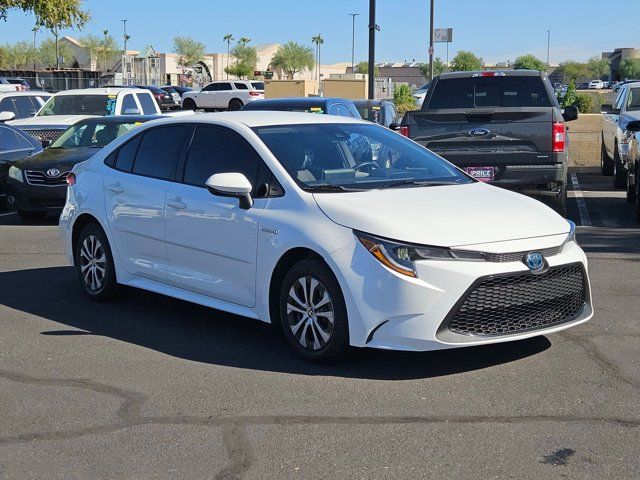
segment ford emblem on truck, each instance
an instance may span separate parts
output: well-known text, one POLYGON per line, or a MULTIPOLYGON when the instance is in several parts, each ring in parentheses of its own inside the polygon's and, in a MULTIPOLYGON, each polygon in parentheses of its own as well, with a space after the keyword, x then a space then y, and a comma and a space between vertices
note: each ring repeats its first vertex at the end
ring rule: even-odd
POLYGON ((469 134, 472 136, 485 136, 492 132, 490 132, 490 130, 483 128, 477 128, 469 131, 469 134))

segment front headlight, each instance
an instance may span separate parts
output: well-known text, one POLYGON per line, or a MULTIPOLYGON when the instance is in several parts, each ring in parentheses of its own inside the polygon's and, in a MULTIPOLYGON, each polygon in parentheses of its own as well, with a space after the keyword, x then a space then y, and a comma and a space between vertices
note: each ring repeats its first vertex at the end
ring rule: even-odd
POLYGON ((446 248, 406 244, 401 243, 367 234, 360 232, 354 231, 355 236, 366 249, 381 263, 397 273, 416 278, 415 262, 421 260, 441 260, 488 261, 485 253, 481 252, 458 250, 454 250, 446 248))
POLYGON ((13 179, 20 182, 24 182, 22 170, 14 166, 10 166, 8 173, 8 176, 13 179))

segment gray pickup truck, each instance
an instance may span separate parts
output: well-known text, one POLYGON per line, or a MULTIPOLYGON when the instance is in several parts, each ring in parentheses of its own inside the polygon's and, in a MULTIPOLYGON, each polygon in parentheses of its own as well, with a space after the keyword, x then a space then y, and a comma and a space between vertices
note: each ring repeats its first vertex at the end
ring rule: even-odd
POLYGON ((538 71, 516 70, 512 71, 468 72, 452 72, 437 76, 430 85, 421 109, 407 113, 402 120, 400 132, 448 160, 476 179, 528 194, 549 198, 558 212, 564 215, 566 211, 568 144, 565 122, 576 119, 579 113, 575 107, 567 107, 562 111, 546 74, 538 71))

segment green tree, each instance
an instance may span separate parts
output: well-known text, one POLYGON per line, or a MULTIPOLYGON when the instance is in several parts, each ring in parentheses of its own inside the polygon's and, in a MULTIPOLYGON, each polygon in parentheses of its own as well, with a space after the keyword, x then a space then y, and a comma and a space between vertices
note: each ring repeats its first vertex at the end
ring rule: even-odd
POLYGON ((179 55, 177 64, 181 66, 191 66, 202 60, 204 58, 205 48, 206 48, 204 43, 197 41, 189 37, 176 37, 173 39, 175 52, 179 55))
POLYGON ((44 27, 49 30, 56 30, 75 27, 80 28, 84 26, 89 18, 89 13, 81 8, 82 0, 0 0, 0 19, 6 20, 8 11, 14 9, 19 9, 24 11, 33 13, 36 18, 36 25, 44 27))
POLYGON ((118 45, 113 37, 109 35, 107 30, 104 30, 102 37, 90 34, 82 38, 81 41, 82 45, 89 54, 92 60, 95 60, 97 70, 107 71, 113 63, 115 63, 121 51, 118 49, 118 45))
POLYGON ((533 70, 546 71, 546 64, 535 56, 531 54, 526 54, 516 58, 514 64, 514 69, 519 70, 523 69, 528 70, 533 70))
POLYGON ((575 81, 572 80, 567 87, 567 91, 565 95, 561 101, 561 105, 563 108, 567 106, 574 105, 576 102, 577 95, 575 81))
POLYGON ((585 78, 589 77, 589 72, 586 64, 573 61, 567 61, 562 64, 559 68, 560 73, 564 75, 571 81, 575 82, 579 79, 585 78))
POLYGON ((253 74, 257 64, 257 52, 255 48, 246 45, 250 40, 243 37, 238 42, 238 43, 231 51, 232 56, 235 57, 235 64, 229 67, 225 68, 225 72, 238 78, 247 78, 253 74))
POLYGON ((306 68, 310 70, 315 66, 314 53, 312 48, 290 41, 285 44, 280 46, 276 51, 271 61, 271 67, 275 70, 279 70, 285 73, 288 79, 293 79, 295 74, 306 68))
MULTIPOLYGON (((234 38, 232 34, 227 34, 223 37, 223 41, 227 43, 227 60, 226 69, 230 68, 229 67, 230 47, 231 42, 235 39, 234 38)), ((229 73, 227 73, 227 80, 229 77, 229 73)))
MULTIPOLYGON (((448 69, 445 63, 439 57, 435 57, 433 63, 433 70, 434 76, 436 76, 446 72, 448 69)), ((429 78, 429 63, 425 63, 420 66, 420 70, 425 79, 429 78)))
POLYGON ((415 99, 412 95, 412 92, 408 85, 404 84, 400 84, 395 87, 393 97, 393 101, 400 115, 402 115, 408 111, 411 111, 417 109, 415 99))
MULTIPOLYGON (((356 65, 355 69, 355 73, 366 74, 368 74, 368 65, 369 65, 368 61, 361 61, 356 65)), ((374 66, 374 76, 379 76, 380 72, 378 65, 374 66)))
MULTIPOLYGON (((55 39, 49 38, 41 41, 38 51, 38 57, 39 61, 44 67, 51 68, 57 67, 56 54, 56 43, 55 39)), ((58 55, 63 58, 60 63, 60 67, 67 67, 71 65, 73 55, 69 46, 63 43, 58 48, 58 55)))
POLYGON ((0 53, 0 68, 13 69, 24 69, 32 67, 34 61, 36 57, 36 51, 31 42, 21 41, 14 44, 9 44, 2 46, 0 53))
POLYGON ((461 50, 457 54, 452 60, 451 65, 451 71, 471 71, 478 70, 482 69, 483 60, 472 53, 473 52, 461 50))
POLYGON ((601 58, 594 56, 588 60, 587 64, 587 68, 593 78, 601 79, 609 76, 610 70, 610 60, 605 58, 601 58))
POLYGON ((316 57, 315 62, 317 65, 317 76, 319 82, 320 80, 320 69, 321 61, 320 63, 321 49, 321 45, 324 44, 324 40, 320 33, 317 35, 312 37, 312 41, 316 46, 316 57))
POLYGON ((620 64, 620 73, 622 78, 627 79, 640 79, 640 59, 623 59, 620 64))

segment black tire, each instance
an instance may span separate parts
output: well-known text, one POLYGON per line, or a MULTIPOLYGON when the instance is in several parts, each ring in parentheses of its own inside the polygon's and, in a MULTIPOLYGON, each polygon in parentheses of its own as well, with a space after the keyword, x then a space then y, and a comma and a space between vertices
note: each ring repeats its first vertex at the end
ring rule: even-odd
POLYGON ((228 110, 231 111, 236 111, 241 110, 243 106, 243 102, 241 100, 237 99, 232 99, 229 103, 228 110))
POLYGON ((17 213, 22 220, 27 221, 34 221, 43 220, 47 215, 47 211, 30 211, 18 210, 17 213))
POLYGON ((554 207, 557 213, 566 218, 567 212, 567 185, 566 181, 561 183, 559 187, 559 191, 554 203, 554 207))
POLYGON ((114 298, 118 292, 118 287, 112 253, 106 235, 100 226, 95 223, 90 223, 83 228, 74 247, 74 254, 75 266, 81 286, 87 295, 92 301, 101 302, 108 301, 114 298), (91 258, 97 260, 92 265, 91 258), (91 273, 92 268, 96 276, 91 273))
POLYGON ((634 172, 634 185, 631 184, 631 180, 632 176, 627 174, 626 191, 626 198, 627 202, 631 204, 635 204, 636 200, 636 185, 638 180, 637 175, 637 169, 634 172))
POLYGON ((182 110, 196 110, 197 106, 194 100, 189 98, 188 98, 183 101, 182 108, 182 110))
POLYGON ((337 280, 327 265, 319 260, 304 260, 294 265, 287 273, 282 281, 278 307, 282 331, 293 350, 306 360, 315 363, 334 362, 347 352, 349 344, 348 319, 343 295, 337 280), (333 323, 329 321, 331 312, 333 312, 333 323), (292 305, 296 309, 290 309, 287 305, 292 305), (308 300, 307 293, 311 294, 308 300))
POLYGON ((616 145, 614 152, 613 165, 613 185, 615 189, 625 189, 627 181, 627 176, 626 172, 621 163, 619 153, 616 145))
POLYGON ((601 171, 603 175, 608 176, 613 175, 613 162, 607 153, 603 140, 601 143, 601 171))

